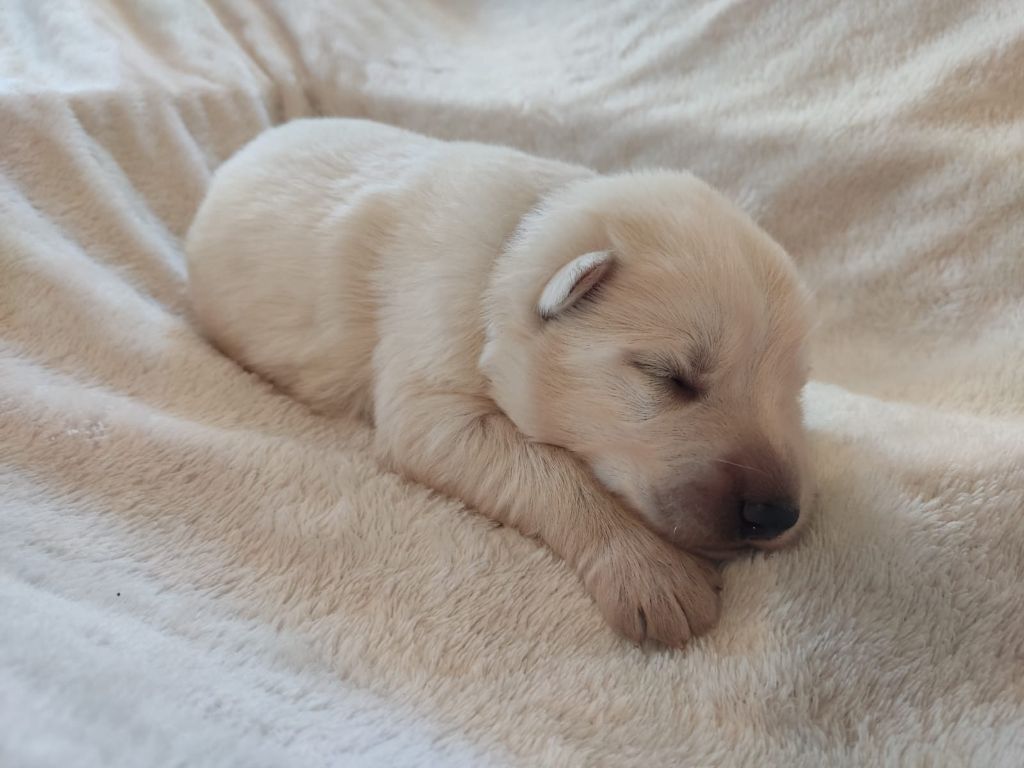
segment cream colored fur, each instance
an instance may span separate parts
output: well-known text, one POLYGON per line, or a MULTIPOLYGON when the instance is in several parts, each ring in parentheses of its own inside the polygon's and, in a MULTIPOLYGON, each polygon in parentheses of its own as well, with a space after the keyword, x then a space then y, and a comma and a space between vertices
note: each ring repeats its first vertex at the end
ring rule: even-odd
MULTIPOLYGON (((575 568, 608 622, 632 639, 679 645, 712 625, 718 611, 718 578, 709 564, 667 543, 654 530, 694 552, 724 556, 748 544, 739 534, 741 500, 799 500, 804 445, 798 396, 804 382, 802 293, 786 254, 721 197, 687 174, 663 172, 606 177, 499 147, 438 141, 367 121, 319 120, 292 123, 264 134, 218 170, 186 243, 195 312, 205 333, 239 361, 318 409, 371 412, 382 454, 407 476, 465 501, 494 519, 540 539, 575 568), (686 377, 699 392, 677 393, 674 375, 686 377), (645 525, 608 491, 617 492, 647 521, 645 525)), ((783 537, 759 545, 775 547, 793 538, 799 525, 783 537)))

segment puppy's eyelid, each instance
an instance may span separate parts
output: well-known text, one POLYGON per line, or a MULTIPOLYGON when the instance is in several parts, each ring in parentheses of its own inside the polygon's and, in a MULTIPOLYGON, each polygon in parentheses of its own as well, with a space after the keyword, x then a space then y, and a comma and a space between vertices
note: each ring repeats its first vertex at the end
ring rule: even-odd
POLYGON ((687 401, 693 401, 699 399, 703 394, 702 389, 688 376, 672 368, 667 367, 662 364, 646 362, 641 360, 632 363, 635 367, 647 375, 670 386, 676 395, 687 401))
POLYGON ((671 379, 672 384, 675 389, 677 394, 689 401, 696 400, 700 398, 702 394, 701 390, 687 378, 675 374, 671 379))

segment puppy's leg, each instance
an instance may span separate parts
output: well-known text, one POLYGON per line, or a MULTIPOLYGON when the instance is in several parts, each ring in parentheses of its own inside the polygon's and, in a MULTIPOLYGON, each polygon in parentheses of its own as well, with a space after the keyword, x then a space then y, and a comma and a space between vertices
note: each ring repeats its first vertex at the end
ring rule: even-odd
POLYGON ((461 499, 493 519, 542 540, 576 570, 607 622, 622 634, 640 643, 648 637, 671 646, 682 646, 690 637, 708 630, 717 621, 720 581, 713 565, 675 548, 642 524, 599 485, 573 455, 559 448, 529 442, 503 414, 494 412, 491 403, 470 396, 423 392, 410 387, 389 390, 376 413, 378 441, 401 472, 432 488, 461 499))

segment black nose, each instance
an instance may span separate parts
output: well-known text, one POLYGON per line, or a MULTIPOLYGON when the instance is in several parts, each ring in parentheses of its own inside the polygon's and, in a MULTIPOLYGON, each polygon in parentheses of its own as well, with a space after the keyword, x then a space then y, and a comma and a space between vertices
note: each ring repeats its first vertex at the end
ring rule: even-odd
POLYGON ((794 526, 799 518, 799 511, 795 506, 784 503, 773 503, 751 502, 747 501, 743 503, 741 510, 741 533, 744 538, 750 540, 767 540, 775 538, 794 526))

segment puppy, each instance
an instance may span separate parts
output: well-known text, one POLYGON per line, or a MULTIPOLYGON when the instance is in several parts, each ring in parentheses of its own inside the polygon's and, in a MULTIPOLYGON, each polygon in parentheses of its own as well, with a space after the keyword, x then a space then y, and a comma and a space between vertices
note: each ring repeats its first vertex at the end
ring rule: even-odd
POLYGON ((495 520, 542 540, 574 569, 608 623, 629 638, 678 646, 712 626, 718 614, 719 577, 711 562, 750 548, 773 549, 792 541, 807 517, 799 511, 805 455, 799 395, 804 383, 805 294, 786 253, 727 200, 688 173, 660 172, 608 176, 496 146, 444 142, 358 119, 299 120, 261 135, 218 170, 187 238, 189 284, 196 317, 209 338, 229 355, 316 409, 353 411, 373 419, 380 451, 406 476, 462 500, 495 520))

